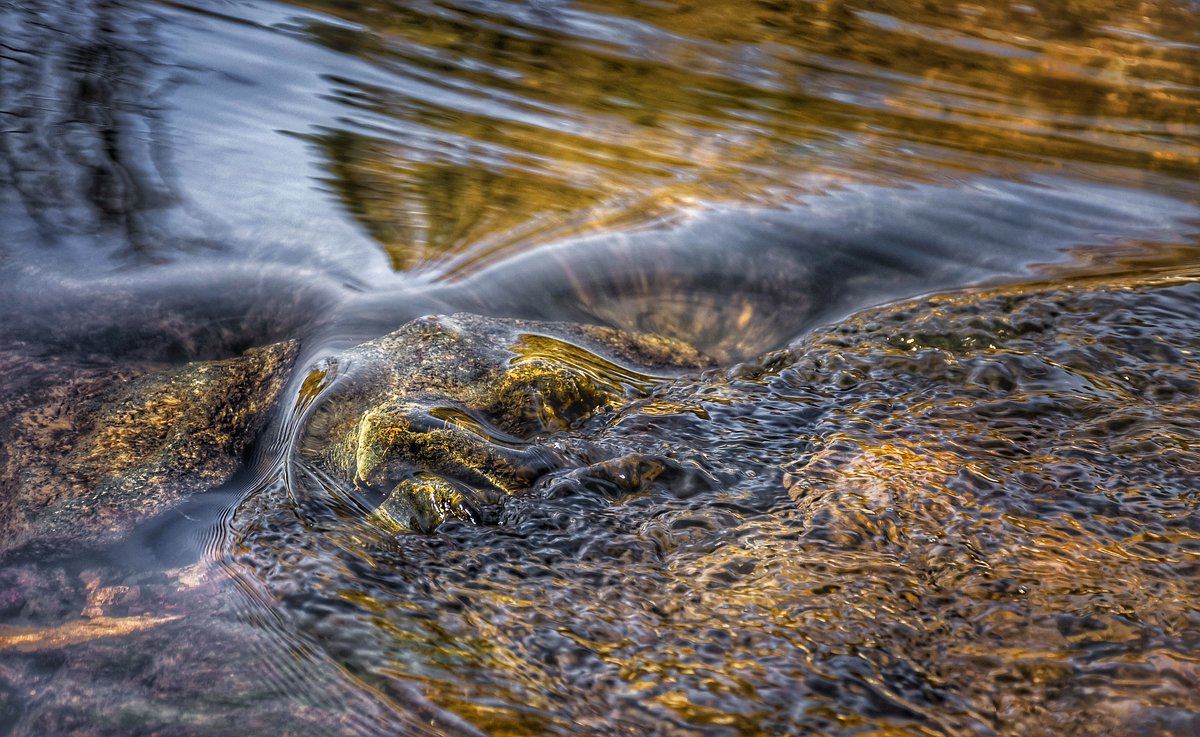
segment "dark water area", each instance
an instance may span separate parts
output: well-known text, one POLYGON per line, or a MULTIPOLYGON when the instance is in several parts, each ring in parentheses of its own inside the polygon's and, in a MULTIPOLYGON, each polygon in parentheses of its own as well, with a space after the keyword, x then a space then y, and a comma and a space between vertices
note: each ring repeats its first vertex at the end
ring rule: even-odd
POLYGON ((1194 2, 565 2, 240 2, 43 1, 0 4, 0 643, 0 735, 636 735, 1200 735, 1200 7, 1194 2), (578 324, 664 335, 604 341, 578 324))

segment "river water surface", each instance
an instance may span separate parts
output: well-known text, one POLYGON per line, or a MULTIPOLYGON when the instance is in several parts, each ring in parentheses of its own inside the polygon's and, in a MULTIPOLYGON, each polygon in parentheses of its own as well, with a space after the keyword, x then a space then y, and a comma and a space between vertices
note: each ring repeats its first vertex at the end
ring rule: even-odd
MULTIPOLYGON (((0 555, 0 735, 527 735, 1200 735, 1200 53, 1200 7, 1194 0, 973 2, 762 0, 168 2, 39 0, 0 5, 0 336, 5 351, 65 372, 219 359, 282 340, 298 341, 297 373, 239 475, 101 546, 24 547, 0 555), (563 442, 655 469, 627 485, 597 479, 590 466, 551 473, 475 522, 451 521, 429 534, 399 533, 371 522, 369 505, 310 473, 295 446, 322 362, 422 315, 461 312, 657 332, 696 345, 717 367, 642 387, 634 405, 574 428, 563 442)), ((6 474, 29 461, 0 450, 6 474)))

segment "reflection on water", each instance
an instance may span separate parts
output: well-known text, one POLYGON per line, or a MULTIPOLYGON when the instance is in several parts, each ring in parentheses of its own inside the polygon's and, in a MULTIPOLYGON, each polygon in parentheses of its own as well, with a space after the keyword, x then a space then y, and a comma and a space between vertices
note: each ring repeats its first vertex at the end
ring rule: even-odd
POLYGON ((952 175, 1119 165, 1128 169, 1097 175, 1128 183, 1130 170, 1192 176, 1200 165, 1200 34, 1187 4, 1055 3, 991 4, 838 3, 537 3, 310 3, 340 21, 306 20, 293 29, 319 43, 364 58, 391 75, 383 82, 331 77, 331 94, 348 109, 342 126, 313 136, 329 163, 331 185, 401 269, 454 254, 452 272, 518 244, 658 217, 694 202, 785 201, 813 187, 815 177, 861 181, 942 181, 952 175))
MULTIPOLYGON (((4 134, 0 138, 0 180, 5 182, 4 199, 20 205, 36 228, 25 238, 48 246, 83 237, 109 236, 121 244, 118 255, 153 259, 173 237, 161 227, 162 212, 179 203, 169 180, 169 155, 161 95, 172 88, 169 79, 157 73, 153 60, 163 52, 152 23, 130 22, 119 5, 71 2, 63 5, 33 3, 5 10, 6 41, 0 63, 4 78, 0 93, 4 134)), ((6 211, 6 231, 14 224, 6 211)))
POLYGON ((1137 242, 1155 253, 1175 242, 1190 243, 1192 209, 1174 201, 1095 185, 1077 192, 1057 179, 1023 185, 982 179, 956 190, 917 184, 901 189, 846 185, 820 197, 810 196, 799 206, 716 210, 694 214, 668 227, 586 237, 512 257, 438 292, 461 309, 542 319, 572 319, 660 333, 691 342, 723 362, 754 357, 823 322, 846 316, 863 305, 996 276, 1022 265, 1057 261, 1083 241, 1109 255, 1118 244, 1131 249, 1137 242))
MULTIPOLYGON (((0 6, 0 386, 0 515, 17 515, 14 489, 31 489, 57 504, 82 482, 32 484, 20 447, 65 448, 76 442, 107 384, 294 338, 299 356, 283 402, 237 475, 99 547, 88 542, 86 518, 41 516, 63 546, 0 547, 0 735, 486 734, 1189 735, 1200 733, 1200 532, 1197 481, 1200 292, 1200 8, 1193 2, 1067 1, 921 3, 910 0, 713 2, 388 0, 158 2, 44 0, 0 6), (528 329, 515 348, 462 341, 492 362, 467 389, 422 351, 355 348, 421 315, 460 312, 657 332, 695 345, 719 367, 665 378, 550 327, 528 329), (413 449, 432 427, 468 450, 393 458, 377 489, 329 443, 312 419, 357 375, 366 412, 379 400, 413 449), (413 480, 438 476, 470 499, 470 479, 499 479, 519 494, 478 494, 479 525, 452 518, 430 535, 401 534, 379 520, 413 480), (605 394, 532 427, 503 422, 463 398, 521 386, 545 409, 564 361, 605 394), (378 375, 411 371, 394 397, 378 375)), ((135 440, 139 396, 124 403, 135 440)))
POLYGON ((467 273, 504 255, 582 233, 661 221, 692 207, 744 202, 790 202, 838 182, 955 183, 978 173, 1018 177, 1036 170, 1175 191, 1200 168, 1200 37, 1191 3, 979 3, 968 4, 722 3, 307 3, 304 8, 264 3, 216 3, 176 7, 43 3, 5 12, 4 169, 22 206, 5 219, 36 221, 43 241, 115 227, 135 251, 221 240, 260 258, 295 248, 287 239, 315 240, 299 252, 333 259, 366 276, 358 234, 317 221, 340 219, 330 202, 285 182, 322 179, 394 269, 430 268, 436 276, 467 273))

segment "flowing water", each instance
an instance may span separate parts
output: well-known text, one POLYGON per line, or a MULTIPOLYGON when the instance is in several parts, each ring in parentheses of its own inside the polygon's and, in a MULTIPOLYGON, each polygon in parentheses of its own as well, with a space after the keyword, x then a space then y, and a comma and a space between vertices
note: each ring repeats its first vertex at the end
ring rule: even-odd
MULTIPOLYGON (((297 371, 239 474, 105 544, 24 546, 0 554, 0 735, 487 734, 1200 735, 1200 6, 1193 0, 980 2, 339 0, 286 3, 33 0, 0 4, 0 375, 0 408, 64 377, 227 358, 280 340, 298 341, 297 371), (307 425, 335 393, 346 351, 422 315, 461 313, 651 331, 690 343, 711 357, 714 368, 647 377, 564 342, 522 344, 625 392, 624 404, 527 438, 475 430, 492 444, 568 458, 509 495, 422 535, 380 524, 376 504, 313 464, 307 425)), ((35 463, 14 444, 0 450, 6 484, 35 463)))

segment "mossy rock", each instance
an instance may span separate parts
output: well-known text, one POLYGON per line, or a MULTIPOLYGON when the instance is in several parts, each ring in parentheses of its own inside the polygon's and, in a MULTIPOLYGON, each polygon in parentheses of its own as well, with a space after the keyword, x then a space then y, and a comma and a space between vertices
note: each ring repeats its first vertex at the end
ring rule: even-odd
POLYGON ((10 390, 1 401, 6 419, 0 427, 0 553, 33 542, 44 545, 108 543, 118 539, 135 525, 174 506, 192 494, 222 485, 236 473, 252 440, 266 422, 286 383, 296 352, 296 344, 287 342, 249 350, 241 356, 166 369, 143 364, 106 368, 77 368, 55 361, 8 354, 0 358, 0 369, 10 390))

